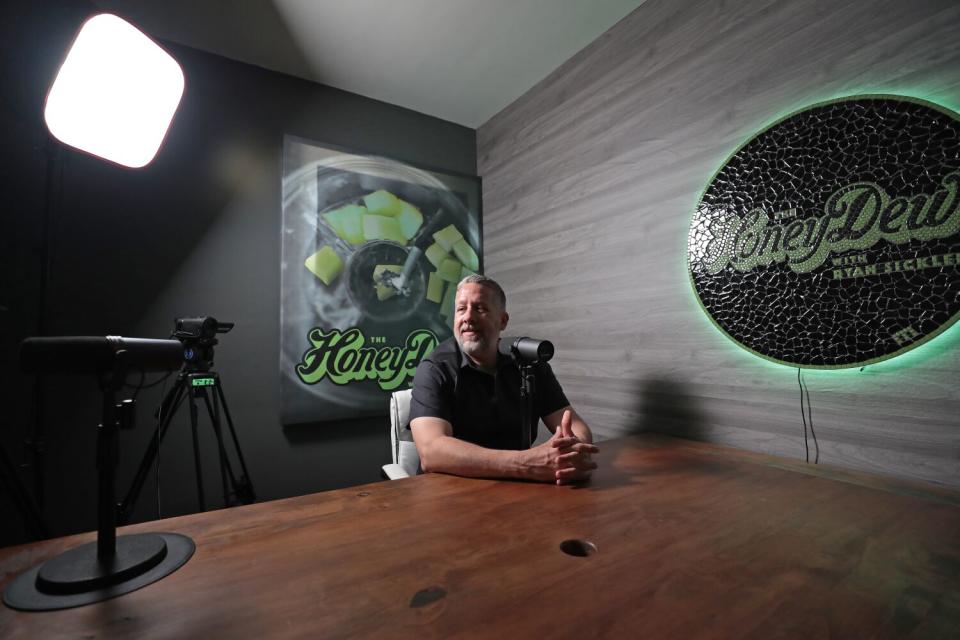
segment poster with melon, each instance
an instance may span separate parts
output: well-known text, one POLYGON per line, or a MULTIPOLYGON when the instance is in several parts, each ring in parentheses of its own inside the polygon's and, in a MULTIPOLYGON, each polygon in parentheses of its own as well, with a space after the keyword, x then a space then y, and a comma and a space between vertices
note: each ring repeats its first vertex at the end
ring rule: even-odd
POLYGON ((430 170, 387 158, 361 154, 287 135, 284 140, 282 197, 280 366, 282 419, 284 424, 308 424, 370 416, 387 416, 390 392, 411 387, 415 367, 438 343, 452 335, 453 302, 457 283, 466 275, 482 272, 480 179, 430 170))

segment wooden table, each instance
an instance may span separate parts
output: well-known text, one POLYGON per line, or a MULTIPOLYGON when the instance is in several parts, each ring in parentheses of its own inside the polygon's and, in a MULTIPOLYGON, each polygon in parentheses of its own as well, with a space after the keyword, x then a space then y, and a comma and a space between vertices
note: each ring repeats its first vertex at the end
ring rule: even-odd
MULTIPOLYGON (((656 436, 641 436, 602 443, 601 467, 590 486, 580 488, 428 475, 127 527, 120 532, 167 531, 191 535, 198 547, 193 559, 171 576, 130 594, 98 604, 56 612, 24 613, 0 607, 0 638, 118 637, 141 638, 281 638, 392 637, 595 638, 960 638, 960 492, 829 469, 721 447, 656 436), (559 547, 568 538, 593 542, 599 551, 583 558, 566 554, 559 547)), ((0 550, 0 587, 37 562, 94 537, 87 534, 0 550)))

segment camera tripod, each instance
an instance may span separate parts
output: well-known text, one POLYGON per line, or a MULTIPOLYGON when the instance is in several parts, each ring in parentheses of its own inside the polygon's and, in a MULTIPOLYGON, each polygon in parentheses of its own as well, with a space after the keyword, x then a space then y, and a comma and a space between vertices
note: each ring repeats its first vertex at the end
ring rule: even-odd
POLYGON ((249 504, 255 501, 255 492, 240 447, 218 373, 187 365, 179 373, 175 384, 163 399, 157 413, 160 421, 141 462, 133 482, 125 498, 118 508, 118 519, 121 525, 128 523, 133 508, 149 472, 158 454, 160 445, 178 408, 188 399, 199 510, 206 511, 198 436, 199 409, 197 399, 202 398, 206 407, 218 448, 221 481, 225 506, 235 506, 239 504, 249 504), (234 473, 227 452, 220 417, 221 405, 225 417, 237 459, 242 472, 239 480, 234 473))

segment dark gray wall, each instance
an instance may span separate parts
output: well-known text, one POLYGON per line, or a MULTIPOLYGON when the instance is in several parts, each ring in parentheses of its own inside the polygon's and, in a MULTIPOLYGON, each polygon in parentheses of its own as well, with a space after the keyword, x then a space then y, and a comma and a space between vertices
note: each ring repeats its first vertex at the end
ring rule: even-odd
MULTIPOLYGON (((216 349, 216 362, 259 499, 266 500, 379 480, 379 466, 389 459, 385 401, 382 419, 285 427, 280 424, 278 383, 281 147, 285 133, 452 172, 475 175, 475 131, 369 99, 178 46, 169 47, 187 75, 187 90, 166 142, 155 162, 139 172, 116 167, 49 142, 42 118, 43 96, 64 51, 89 6, 84 2, 4 3, 1 39, 3 49, 2 156, 3 213, 0 217, 3 409, 0 440, 17 466, 33 463, 23 442, 30 434, 33 379, 18 372, 15 361, 18 341, 37 330, 45 202, 52 202, 51 252, 46 320, 46 335, 113 335, 167 338, 177 316, 208 315, 237 324, 216 349)), ((50 375, 42 385, 44 451, 40 487, 44 515, 54 535, 95 528, 94 434, 99 418, 99 393, 94 379, 50 375)), ((172 426, 161 455, 163 516, 193 511, 197 502, 186 408, 172 426)), ((122 434, 118 487, 125 492, 153 430, 153 411, 162 395, 160 386, 140 392, 137 429, 122 434)), ((201 423, 208 504, 221 504, 210 429, 201 423)), ((136 510, 136 519, 155 517, 157 500, 152 471, 136 510)), ((24 538, 6 495, 2 497, 4 543, 24 538)), ((25 486, 34 491, 33 467, 17 470, 25 486)))
MULTIPOLYGON (((805 457, 797 370, 772 364, 745 353, 713 328, 697 305, 686 274, 686 242, 691 215, 708 180, 729 154, 761 127, 804 105, 855 93, 904 93, 960 109, 960 6, 951 0, 833 2, 825 0, 743 1, 650 0, 478 130, 478 163, 484 186, 484 243, 489 274, 501 280, 510 295, 511 332, 549 337, 556 345, 555 369, 574 403, 603 437, 641 430, 663 431, 791 457, 805 457)), ((960 326, 925 348, 861 371, 805 371, 821 462, 960 486, 960 326)))

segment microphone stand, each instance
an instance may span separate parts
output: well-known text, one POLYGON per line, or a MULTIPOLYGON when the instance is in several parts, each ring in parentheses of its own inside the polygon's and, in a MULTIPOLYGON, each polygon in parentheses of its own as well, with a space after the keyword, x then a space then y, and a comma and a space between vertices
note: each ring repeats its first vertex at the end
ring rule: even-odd
POLYGON ((187 562, 196 548, 190 537, 171 533, 148 533, 117 536, 117 505, 115 501, 115 477, 119 454, 119 428, 132 428, 133 402, 116 403, 116 394, 121 388, 127 372, 127 350, 115 351, 111 370, 99 372, 99 384, 102 394, 102 421, 98 428, 96 464, 98 475, 98 528, 96 541, 73 548, 23 573, 10 583, 4 593, 3 602, 13 609, 38 611, 71 608, 115 597, 143 587, 168 575, 187 562))
POLYGON ((522 447, 529 449, 533 442, 533 401, 536 390, 536 378, 533 364, 526 362, 520 362, 521 385, 520 394, 523 414, 522 415, 522 447))
POLYGON ((541 362, 547 362, 554 354, 554 347, 549 341, 532 339, 525 337, 501 337, 498 346, 498 353, 511 359, 518 366, 521 377, 521 385, 520 394, 523 414, 521 422, 522 438, 521 446, 527 448, 531 446, 534 440, 536 426, 539 419, 534 416, 534 399, 536 391, 536 376, 534 365, 541 362))

